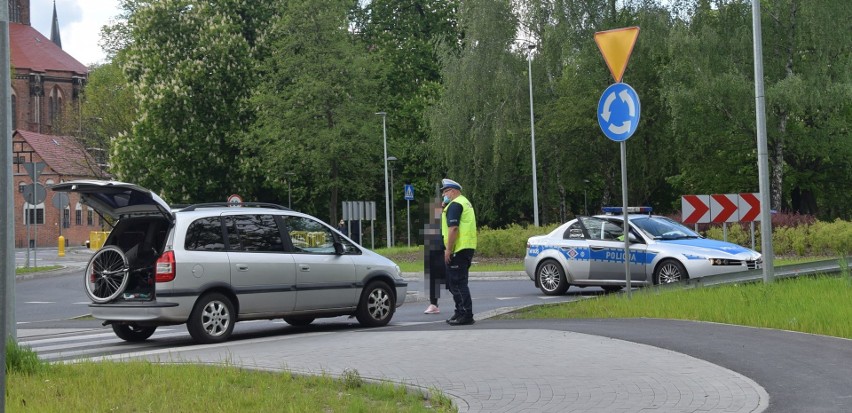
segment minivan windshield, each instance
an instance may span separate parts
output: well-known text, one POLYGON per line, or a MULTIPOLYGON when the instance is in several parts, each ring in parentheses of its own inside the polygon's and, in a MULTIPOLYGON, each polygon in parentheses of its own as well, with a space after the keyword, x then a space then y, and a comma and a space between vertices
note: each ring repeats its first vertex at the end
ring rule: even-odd
POLYGON ((654 239, 661 240, 670 240, 683 239, 700 238, 700 235, 679 223, 665 217, 653 216, 633 218, 630 221, 637 227, 654 239))

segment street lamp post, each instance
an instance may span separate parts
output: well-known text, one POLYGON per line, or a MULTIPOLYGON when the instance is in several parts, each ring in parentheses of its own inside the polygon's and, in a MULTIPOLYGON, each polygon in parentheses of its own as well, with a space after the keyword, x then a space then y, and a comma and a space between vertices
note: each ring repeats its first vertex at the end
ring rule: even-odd
POLYGON ((381 111, 374 114, 382 116, 383 138, 384 158, 384 173, 385 193, 386 225, 387 246, 390 247, 391 238, 390 207, 389 193, 388 174, 387 138, 386 135, 386 112, 381 111))
MULTIPOLYGON (((288 188, 288 209, 292 209, 291 202, 291 178, 287 177, 286 180, 287 180, 288 188)), ((291 176, 295 175, 295 173, 293 172, 285 172, 284 175, 291 176)))
MULTIPOLYGON (((395 234, 395 214, 394 205, 395 199, 393 193, 394 184, 393 175, 393 168, 391 165, 390 170, 390 195, 391 203, 390 201, 391 215, 391 225, 390 223, 391 231, 391 237, 389 241, 389 246, 393 246, 395 244, 394 240, 395 234)), ((391 162, 399 160, 393 156, 389 156, 386 161, 391 162)))
POLYGON ((532 167, 533 192, 534 214, 534 225, 539 227, 538 199, 537 192, 536 160, 535 139, 534 119, 533 100, 533 93, 532 84, 531 65, 532 51, 536 48, 536 44, 528 44, 528 65, 529 85, 530 107, 531 139, 532 167))

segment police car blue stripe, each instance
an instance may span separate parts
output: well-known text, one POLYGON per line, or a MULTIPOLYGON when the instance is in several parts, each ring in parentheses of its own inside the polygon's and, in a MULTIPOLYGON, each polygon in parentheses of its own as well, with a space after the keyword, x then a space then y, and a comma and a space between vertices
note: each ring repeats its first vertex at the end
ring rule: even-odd
MULTIPOLYGON (((588 248, 570 247, 566 249, 558 247, 538 245, 533 245, 528 249, 527 254, 531 257, 535 257, 547 250, 557 250, 566 260, 581 261, 610 262, 624 262, 624 249, 606 249, 595 251, 588 248)), ((652 263, 658 254, 657 252, 636 251, 632 251, 630 261, 634 263, 647 264, 652 263)))

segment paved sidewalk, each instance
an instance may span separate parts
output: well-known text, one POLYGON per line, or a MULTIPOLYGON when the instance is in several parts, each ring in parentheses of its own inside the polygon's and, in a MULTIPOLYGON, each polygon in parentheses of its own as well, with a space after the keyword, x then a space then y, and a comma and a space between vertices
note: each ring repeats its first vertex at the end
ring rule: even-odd
POLYGON ((438 389, 453 399, 461 412, 759 412, 768 408, 769 396, 760 385, 738 373, 680 353, 625 341, 578 333, 541 329, 446 329, 431 331, 395 331, 392 327, 378 331, 356 330, 344 333, 304 333, 192 347, 183 350, 175 348, 125 355, 118 358, 136 357, 165 362, 219 363, 234 364, 250 368, 339 376, 348 371, 356 371, 363 378, 396 382, 425 390, 438 389))

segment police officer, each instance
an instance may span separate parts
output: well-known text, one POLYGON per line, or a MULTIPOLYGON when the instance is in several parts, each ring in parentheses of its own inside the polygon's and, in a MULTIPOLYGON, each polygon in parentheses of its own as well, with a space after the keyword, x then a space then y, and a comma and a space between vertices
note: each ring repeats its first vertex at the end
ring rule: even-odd
POLYGON ((441 231, 445 247, 444 260, 447 266, 447 284, 455 304, 455 311, 453 316, 446 321, 451 325, 468 325, 474 323, 472 308, 472 300, 468 284, 469 269, 477 244, 476 219, 473 207, 469 200, 461 194, 461 185, 450 179, 442 179, 441 192, 445 206, 442 213, 441 231))

